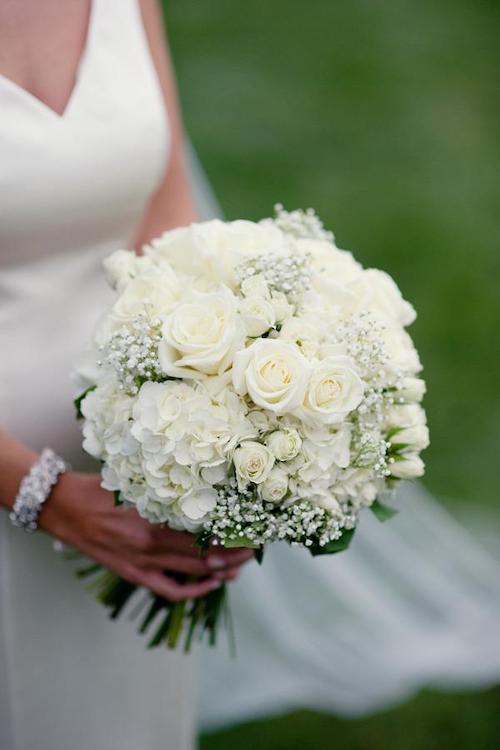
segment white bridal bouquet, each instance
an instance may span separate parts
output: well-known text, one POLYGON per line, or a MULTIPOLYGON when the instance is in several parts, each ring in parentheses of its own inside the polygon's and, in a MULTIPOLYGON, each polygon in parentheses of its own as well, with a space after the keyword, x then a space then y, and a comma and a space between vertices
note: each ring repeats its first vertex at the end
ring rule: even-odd
MULTIPOLYGON (((258 222, 213 220, 169 231, 151 243, 140 256, 126 250, 115 251, 104 264, 117 298, 96 332, 98 375, 76 403, 83 422, 84 450, 102 461, 102 486, 115 493, 116 501, 133 507, 147 521, 193 532, 201 549, 211 544, 254 548, 259 559, 267 543, 281 541, 307 548, 313 555, 335 553, 348 547, 362 509, 369 506, 382 520, 394 512, 378 499, 400 479, 420 476, 425 469, 419 453, 429 444, 425 413, 419 404, 425 391, 418 354, 406 329, 416 315, 390 276, 376 269, 363 269, 350 253, 339 249, 312 210, 288 212, 277 205, 275 217, 258 222)), ((150 644, 165 640, 173 647, 184 632, 188 649, 196 632, 208 632, 213 643, 223 607, 224 588, 200 600, 173 604, 153 596, 143 622, 143 630, 163 611, 162 621, 150 644)), ((117 615, 136 587, 102 570, 100 598, 117 615)))

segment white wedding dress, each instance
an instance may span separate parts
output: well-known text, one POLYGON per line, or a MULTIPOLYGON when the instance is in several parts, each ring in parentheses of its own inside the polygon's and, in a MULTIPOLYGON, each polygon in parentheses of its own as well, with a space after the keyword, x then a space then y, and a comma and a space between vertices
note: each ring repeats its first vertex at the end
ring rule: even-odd
MULTIPOLYGON (((49 444, 78 469, 86 467, 72 402, 76 390, 69 375, 90 341, 91 332, 108 299, 100 260, 113 249, 129 244, 149 198, 161 178, 169 152, 169 132, 159 87, 142 25, 137 0, 94 0, 85 50, 72 96, 62 117, 4 77, 0 78, 0 426, 37 450, 49 444)), ((0 750, 190 750, 194 745, 191 659, 162 650, 148 653, 133 624, 125 620, 111 624, 106 613, 74 577, 71 566, 53 553, 50 539, 42 534, 29 536, 9 525, 6 513, 0 511, 0 750)))

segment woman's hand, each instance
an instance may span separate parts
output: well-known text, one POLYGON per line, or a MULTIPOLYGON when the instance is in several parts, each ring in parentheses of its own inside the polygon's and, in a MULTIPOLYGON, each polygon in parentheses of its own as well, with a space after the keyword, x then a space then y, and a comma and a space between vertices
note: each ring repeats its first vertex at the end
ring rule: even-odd
POLYGON ((219 547, 202 554, 194 545, 194 535, 184 532, 179 532, 153 525, 140 517, 134 509, 114 506, 112 494, 100 487, 100 476, 68 472, 62 476, 40 514, 39 526, 58 539, 72 546, 129 581, 142 586, 171 601, 201 597, 220 586, 222 582, 236 577, 242 564, 253 557, 253 551, 246 549, 226 549, 219 547), (193 583, 180 583, 165 573, 184 573, 201 579, 193 583))

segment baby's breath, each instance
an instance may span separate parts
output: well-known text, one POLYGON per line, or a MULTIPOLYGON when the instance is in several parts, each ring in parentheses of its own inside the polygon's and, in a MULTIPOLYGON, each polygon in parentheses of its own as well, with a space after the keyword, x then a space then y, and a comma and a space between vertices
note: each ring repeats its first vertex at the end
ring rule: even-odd
POLYGON ((121 327, 112 334, 107 344, 100 347, 102 354, 102 359, 99 364, 108 366, 114 370, 121 387, 128 395, 136 395, 142 382, 164 380, 158 357, 158 345, 161 338, 161 322, 155 319, 149 320, 145 313, 138 313, 129 324, 121 327))
POLYGON ((284 541, 292 545, 310 546, 315 545, 323 546, 341 537, 344 530, 354 527, 356 518, 351 511, 344 513, 340 510, 334 514, 305 500, 298 501, 280 506, 267 503, 252 489, 238 489, 236 482, 230 482, 223 488, 219 489, 217 505, 204 524, 205 531, 212 534, 218 544, 234 546, 239 543, 243 546, 263 547, 267 542, 284 541))
POLYGON ((290 212, 284 209, 283 205, 279 203, 274 206, 276 216, 272 219, 264 220, 264 223, 271 222, 285 233, 297 238, 304 239, 308 239, 321 240, 330 242, 334 242, 334 236, 332 232, 325 229, 322 222, 313 209, 309 208, 305 210, 297 209, 290 212))
POLYGON ((387 405, 387 373, 385 367, 388 360, 383 338, 383 327, 368 312, 348 317, 335 329, 334 342, 345 346, 347 352, 353 359, 361 376, 366 383, 363 399, 352 418, 353 428, 351 445, 353 465, 360 468, 372 468, 375 477, 384 478, 390 474, 387 455, 390 445, 385 439, 383 433, 384 416, 387 405))
POLYGON ((285 256, 273 253, 264 255, 252 256, 237 266, 236 275, 241 285, 246 280, 258 274, 262 276, 271 292, 284 294, 288 301, 293 304, 297 304, 301 297, 310 287, 310 256, 306 253, 293 252, 291 255, 285 256))

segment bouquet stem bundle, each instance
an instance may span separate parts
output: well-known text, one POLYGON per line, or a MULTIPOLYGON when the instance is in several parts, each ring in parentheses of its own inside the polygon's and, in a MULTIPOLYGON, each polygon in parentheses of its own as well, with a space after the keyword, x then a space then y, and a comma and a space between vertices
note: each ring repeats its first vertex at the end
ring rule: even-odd
MULTIPOLYGON (((231 648, 234 649, 231 618, 228 599, 227 585, 223 584, 219 588, 199 599, 174 602, 153 594, 146 594, 131 611, 130 617, 139 620, 139 634, 149 634, 148 648, 154 648, 163 644, 172 650, 181 645, 187 654, 195 641, 206 641, 209 646, 216 646, 221 628, 224 626, 230 637, 231 648)), ((77 571, 77 576, 81 579, 89 579, 88 589, 94 593, 98 602, 107 608, 112 619, 117 619, 139 592, 138 586, 125 580, 97 563, 93 563, 77 571)), ((178 582, 192 582, 195 578, 177 576, 178 582)))

